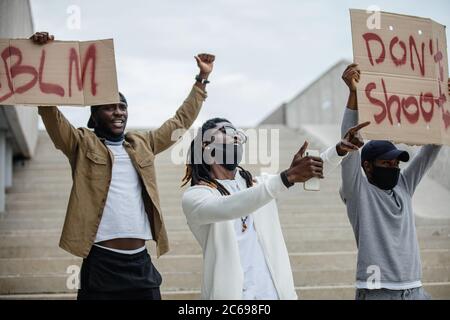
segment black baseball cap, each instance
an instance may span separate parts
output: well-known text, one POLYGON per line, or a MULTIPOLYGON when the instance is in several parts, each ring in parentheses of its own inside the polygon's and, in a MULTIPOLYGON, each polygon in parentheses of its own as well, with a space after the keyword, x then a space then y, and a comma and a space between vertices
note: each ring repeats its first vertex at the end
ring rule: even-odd
MULTIPOLYGON (((96 126, 93 125, 95 124, 93 119, 93 115, 92 115, 96 108, 101 106, 102 105, 98 105, 96 106, 91 106, 91 113, 90 117, 88 121, 87 127, 91 129, 92 129, 96 126)), ((120 92, 119 91, 120 102, 118 103, 123 104, 124 104, 127 106, 128 106, 127 101, 124 95, 120 92)))
POLYGON ((364 161, 370 161, 378 159, 383 160, 390 160, 397 159, 403 162, 408 162, 410 157, 408 152, 403 150, 399 150, 394 144, 389 141, 381 140, 372 140, 367 143, 363 146, 361 153, 361 163, 364 163, 364 161))

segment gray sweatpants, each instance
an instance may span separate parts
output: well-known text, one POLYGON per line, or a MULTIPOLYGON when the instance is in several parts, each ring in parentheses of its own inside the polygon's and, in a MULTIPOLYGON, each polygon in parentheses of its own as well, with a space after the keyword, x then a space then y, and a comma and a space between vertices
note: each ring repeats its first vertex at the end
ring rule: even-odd
POLYGON ((355 298, 357 300, 431 300, 431 295, 424 290, 423 287, 421 287, 403 290, 392 290, 381 288, 383 289, 356 289, 356 293, 355 298))

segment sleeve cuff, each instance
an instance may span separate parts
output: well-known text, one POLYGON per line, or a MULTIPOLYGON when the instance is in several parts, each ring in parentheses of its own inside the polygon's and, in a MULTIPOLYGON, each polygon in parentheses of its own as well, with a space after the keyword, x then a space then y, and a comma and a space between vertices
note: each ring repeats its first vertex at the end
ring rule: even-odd
POLYGON ((344 113, 343 119, 341 127, 341 138, 342 138, 346 135, 347 130, 358 123, 358 110, 353 110, 346 107, 344 113))
POLYGON ((56 106, 38 106, 38 114, 41 115, 45 113, 49 113, 50 112, 58 110, 56 106))
POLYGON ((357 122, 358 118, 358 110, 355 110, 349 109, 347 106, 344 114, 345 116, 351 118, 349 119, 356 120, 357 122))
POLYGON ((203 99, 201 100, 205 100, 207 97, 207 92, 203 90, 194 84, 192 89, 191 94, 198 95, 203 99))
POLYGON ((321 157, 325 163, 326 162, 329 165, 333 165, 331 166, 335 167, 339 166, 341 162, 348 154, 341 156, 337 153, 336 146, 332 146, 327 149, 321 154, 321 157))
POLYGON ((288 189, 284 184, 279 173, 275 175, 270 175, 265 182, 269 193, 273 198, 277 198, 280 193, 284 191, 287 191, 288 189))

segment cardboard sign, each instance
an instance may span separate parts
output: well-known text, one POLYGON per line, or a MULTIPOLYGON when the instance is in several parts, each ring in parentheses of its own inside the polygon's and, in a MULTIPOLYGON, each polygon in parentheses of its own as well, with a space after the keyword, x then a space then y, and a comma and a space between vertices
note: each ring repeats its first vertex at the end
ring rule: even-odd
POLYGON ((357 90, 360 122, 371 121, 371 125, 362 130, 363 137, 367 139, 389 140, 413 145, 430 144, 443 144, 450 145, 450 102, 448 92, 448 63, 445 27, 429 19, 381 12, 370 12, 350 9, 352 32, 354 62, 359 64, 361 71, 361 78, 357 90))
POLYGON ((94 105, 115 103, 119 101, 113 42, 113 39, 82 42, 64 41, 53 41, 44 45, 35 44, 30 40, 0 39, 0 105, 94 105))

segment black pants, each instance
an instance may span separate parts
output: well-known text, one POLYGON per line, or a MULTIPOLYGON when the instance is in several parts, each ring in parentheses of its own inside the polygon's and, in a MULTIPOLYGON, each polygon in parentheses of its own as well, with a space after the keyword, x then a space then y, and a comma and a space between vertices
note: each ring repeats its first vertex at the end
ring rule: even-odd
POLYGON ((161 275, 154 266, 146 249, 144 251, 130 255, 115 252, 95 246, 93 246, 87 258, 84 259, 81 267, 80 278, 80 288, 78 291, 78 300, 117 300, 161 300, 160 288, 162 280, 161 275))

